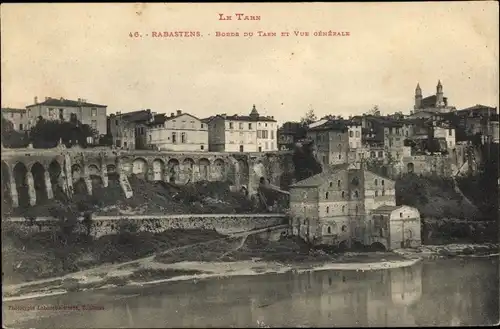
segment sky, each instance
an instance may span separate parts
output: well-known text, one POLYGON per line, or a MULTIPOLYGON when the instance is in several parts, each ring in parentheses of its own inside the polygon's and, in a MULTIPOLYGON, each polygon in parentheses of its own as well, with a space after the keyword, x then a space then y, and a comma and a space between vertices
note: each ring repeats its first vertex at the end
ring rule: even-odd
POLYGON ((223 4, 219 3, 188 4, 1 4, 1 107, 24 107, 33 103, 36 95, 40 101, 47 97, 74 99, 83 98, 89 102, 108 105, 108 113, 149 109, 158 113, 170 113, 180 109, 201 118, 219 113, 248 115, 254 103, 261 115, 274 116, 280 123, 299 120, 308 110, 313 109, 318 117, 329 114, 347 116, 361 114, 377 105, 382 113, 409 112, 413 109, 415 86, 419 83, 425 96, 434 95, 439 78, 449 103, 459 109, 478 104, 498 107, 499 91, 499 7, 495 1, 459 2, 384 3, 223 4), (202 37, 179 38, 171 37, 152 38, 152 32, 199 31, 202 37), (349 36, 314 36, 314 32, 329 31, 349 32, 349 36), (215 37, 216 32, 239 32, 239 37, 215 37), (260 20, 237 20, 236 13, 260 17, 260 20), (277 36, 258 36, 258 31, 275 32, 277 36), (233 16, 232 20, 220 20, 220 14, 233 16), (309 36, 295 36, 295 32, 310 32, 309 36), (131 32, 139 32, 143 37, 130 37, 131 32), (244 32, 254 32, 252 37, 244 36, 244 32), (288 32, 290 36, 281 36, 281 32, 288 32))

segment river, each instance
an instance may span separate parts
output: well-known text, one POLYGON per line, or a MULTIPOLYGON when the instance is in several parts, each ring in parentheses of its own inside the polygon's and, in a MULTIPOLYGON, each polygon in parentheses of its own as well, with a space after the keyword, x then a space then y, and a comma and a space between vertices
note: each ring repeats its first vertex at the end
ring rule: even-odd
POLYGON ((499 313, 499 258, 463 258, 421 262, 411 267, 386 270, 360 272, 352 271, 325 271, 232 277, 196 281, 182 281, 152 286, 119 288, 80 292, 4 304, 3 317, 5 326, 33 328, 110 327, 220 327, 292 326, 430 326, 489 325, 498 323, 499 313), (42 310, 40 305, 79 306, 78 310, 42 310), (18 310, 23 307, 32 310, 18 310))

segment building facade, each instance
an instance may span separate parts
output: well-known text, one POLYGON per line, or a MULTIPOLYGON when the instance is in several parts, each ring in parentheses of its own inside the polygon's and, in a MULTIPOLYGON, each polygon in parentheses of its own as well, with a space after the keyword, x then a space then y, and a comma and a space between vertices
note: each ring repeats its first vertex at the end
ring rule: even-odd
POLYGON ((362 146, 362 125, 354 122, 350 122, 349 124, 348 122, 349 144, 349 148, 352 149, 361 148, 362 146))
POLYGON ((38 117, 48 120, 56 120, 69 121, 73 114, 82 124, 86 124, 96 130, 99 136, 104 136, 107 132, 107 107, 108 106, 90 103, 83 99, 78 99, 77 101, 61 98, 57 99, 48 97, 47 96, 43 102, 39 102, 36 96, 33 104, 26 107, 27 129, 29 129, 35 125, 38 117))
POLYGON ((178 151, 208 151, 208 125, 193 115, 178 110, 176 114, 172 113, 168 117, 164 115, 157 115, 153 122, 149 123, 147 131, 148 139, 147 143, 148 147, 159 150, 178 151))
POLYGON ((209 150, 215 152, 270 152, 278 150, 277 135, 278 126, 274 117, 261 116, 257 111, 254 105, 250 115, 246 116, 234 115, 230 116, 223 114, 202 120, 208 123, 209 150))
POLYGON ((331 120, 321 125, 310 128, 307 132, 307 139, 314 141, 316 155, 323 167, 330 165, 342 164, 348 162, 349 154, 349 134, 348 127, 342 122, 331 120))
POLYGON ((2 114, 5 119, 10 121, 13 125, 13 129, 17 131, 23 132, 24 131, 29 130, 28 125, 28 120, 26 114, 26 109, 8 108, 1 108, 2 114))
POLYGON ((146 149, 148 137, 146 132, 150 123, 154 121, 156 114, 149 109, 147 110, 141 110, 124 113, 118 112, 109 116, 109 132, 112 137, 114 146, 120 148, 131 150, 138 149, 146 149))
MULTIPOLYGON (((381 244, 387 249, 393 248, 399 240, 393 242, 390 233, 390 221, 384 227, 385 231, 380 234, 379 223, 374 223, 373 214, 379 216, 385 214, 387 207, 396 207, 395 196, 395 182, 389 178, 378 175, 365 169, 363 163, 359 168, 355 165, 343 164, 328 167, 320 174, 316 175, 292 185, 290 189, 290 205, 291 225, 292 233, 315 245, 328 245, 348 247, 356 243, 366 245, 381 244)), ((419 211, 407 206, 405 216, 394 218, 408 220, 405 224, 407 229, 411 228, 413 234, 411 247, 420 244, 420 216, 417 222, 415 215, 419 211)))

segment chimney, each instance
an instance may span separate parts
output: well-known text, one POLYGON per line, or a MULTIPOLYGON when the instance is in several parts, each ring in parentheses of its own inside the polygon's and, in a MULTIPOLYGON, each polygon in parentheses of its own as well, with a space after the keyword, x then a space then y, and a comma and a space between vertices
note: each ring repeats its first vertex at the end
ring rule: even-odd
POLYGON ((45 101, 48 101, 50 98, 51 97, 45 97, 45 101))
POLYGON ((182 111, 183 110, 177 110, 177 115, 181 115, 182 111))
POLYGON ((62 97, 61 96, 60 101, 64 101, 64 98, 62 97))
POLYGON ((38 98, 36 95, 34 98, 34 104, 38 104, 38 98))
POLYGON ((170 117, 174 117, 175 116, 173 112, 171 112, 170 115, 170 117))

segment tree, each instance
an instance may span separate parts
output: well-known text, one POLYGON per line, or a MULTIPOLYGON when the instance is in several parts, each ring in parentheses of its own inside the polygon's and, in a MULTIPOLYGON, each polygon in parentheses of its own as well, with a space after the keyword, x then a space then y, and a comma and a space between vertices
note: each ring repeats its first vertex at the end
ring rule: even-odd
POLYGON ((374 105, 372 109, 368 111, 368 113, 366 114, 376 116, 380 116, 380 111, 378 105, 374 105))
POLYGON ((310 109, 310 110, 306 112, 305 116, 301 118, 301 124, 304 125, 308 125, 316 121, 317 119, 316 115, 315 114, 313 109, 310 109))
POLYGON ((311 142, 307 144, 303 144, 300 146, 296 146, 292 158, 294 164, 295 170, 295 177, 297 181, 303 180, 322 172, 322 167, 315 157, 313 153, 313 146, 311 142))
POLYGON ((35 126, 31 130, 30 136, 34 147, 37 148, 51 148, 56 146, 60 140, 68 147, 77 144, 83 147, 87 147, 87 138, 94 136, 98 133, 87 124, 82 124, 73 113, 69 121, 58 121, 46 120, 41 117, 39 117, 35 126))
POLYGON ((1 139, 4 146, 8 148, 24 148, 29 144, 29 140, 28 135, 24 132, 20 132, 15 130, 12 122, 6 119, 1 114, 1 139))

